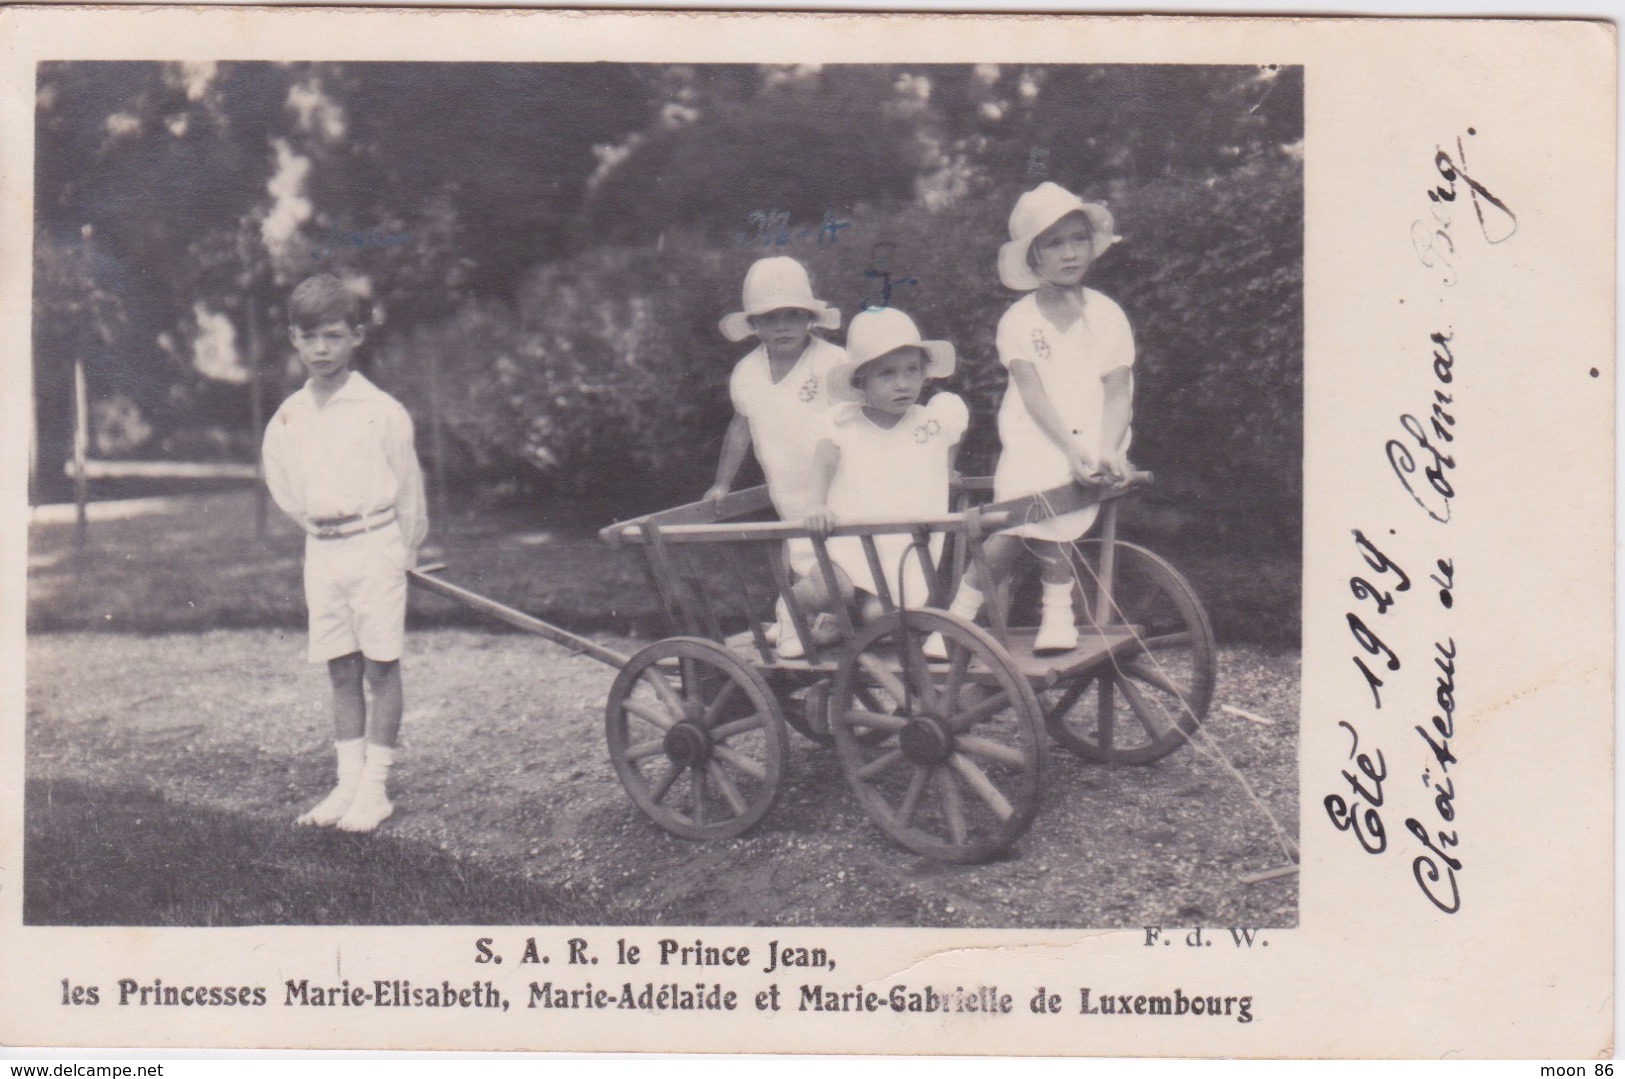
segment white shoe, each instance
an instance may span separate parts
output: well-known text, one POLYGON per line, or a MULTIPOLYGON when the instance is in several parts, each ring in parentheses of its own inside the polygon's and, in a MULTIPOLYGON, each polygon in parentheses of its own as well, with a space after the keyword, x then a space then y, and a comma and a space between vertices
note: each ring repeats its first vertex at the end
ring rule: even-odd
POLYGON ((800 659, 805 656, 805 648, 793 623, 781 624, 777 644, 777 653, 781 659, 791 660, 800 659))
POLYGON ((354 801, 357 788, 353 782, 349 784, 340 784, 321 801, 296 819, 295 824, 301 826, 329 826, 338 823, 354 801))
POLYGON ((1035 654, 1068 652, 1077 648, 1079 639, 1072 609, 1068 604, 1065 608, 1047 606, 1043 608, 1040 626, 1034 639, 1033 650, 1035 654))
POLYGON ((949 658, 945 640, 941 632, 932 632, 922 646, 925 657, 929 660, 945 661, 949 658))
POLYGON ((384 795, 375 796, 358 796, 336 822, 337 829, 350 832, 371 832, 393 813, 393 805, 384 795))

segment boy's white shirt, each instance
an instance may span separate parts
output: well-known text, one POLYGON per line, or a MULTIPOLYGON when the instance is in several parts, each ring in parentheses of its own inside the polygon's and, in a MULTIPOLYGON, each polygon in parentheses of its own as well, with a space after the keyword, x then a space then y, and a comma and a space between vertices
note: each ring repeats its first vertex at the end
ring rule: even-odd
POLYGON ((266 481, 276 505, 304 527, 312 520, 371 514, 393 504, 405 546, 414 551, 426 538, 428 527, 423 477, 415 449, 412 420, 402 405, 354 370, 323 406, 317 405, 309 383, 285 400, 267 427, 262 450, 266 481))
POLYGON ((807 514, 815 438, 809 422, 825 411, 831 403, 827 392, 829 372, 848 357, 844 349, 814 335, 788 374, 775 384, 765 346, 759 346, 737 363, 730 380, 730 396, 736 412, 749 422, 753 449, 767 479, 769 491, 781 519, 796 520, 807 514))

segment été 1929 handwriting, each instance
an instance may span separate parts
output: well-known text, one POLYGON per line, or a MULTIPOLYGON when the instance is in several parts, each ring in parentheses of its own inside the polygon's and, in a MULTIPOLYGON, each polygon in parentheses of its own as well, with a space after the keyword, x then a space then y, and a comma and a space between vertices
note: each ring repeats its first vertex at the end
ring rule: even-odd
MULTIPOLYGON (((1461 909, 1462 840, 1456 824, 1458 792, 1453 771, 1461 763, 1454 749, 1459 646, 1454 632, 1414 628, 1417 621, 1445 619, 1455 606, 1456 568, 1454 557, 1438 551, 1431 529, 1449 526, 1459 492, 1457 430, 1461 409, 1457 364, 1461 350, 1457 328, 1448 323, 1427 333, 1426 402, 1397 416, 1399 431, 1383 441, 1382 456, 1401 490, 1423 515, 1421 552, 1393 527, 1381 533, 1351 528, 1360 564, 1346 581, 1354 600, 1343 616, 1355 646, 1349 657, 1369 696, 1370 712, 1337 719, 1347 738, 1347 753, 1337 781, 1321 801, 1331 825, 1373 857, 1389 851, 1393 835, 1384 820, 1398 818, 1413 841, 1410 872, 1422 896, 1438 911, 1451 915, 1461 909), (1391 694, 1410 692, 1394 675, 1421 653, 1433 696, 1419 709, 1425 719, 1402 721, 1421 742, 1423 804, 1409 812, 1397 805, 1415 800, 1392 774, 1380 741, 1395 710, 1391 694), (1437 606, 1410 597, 1416 584, 1433 586, 1437 606), (1421 576, 1405 571, 1404 564, 1426 563, 1421 576)), ((1517 215, 1469 165, 1468 144, 1479 132, 1471 127, 1451 145, 1434 147, 1426 216, 1411 223, 1409 238, 1422 267, 1433 272, 1435 286, 1450 290, 1439 297, 1440 304, 1459 287, 1470 239, 1476 236, 1492 247, 1508 242, 1517 231, 1517 215), (1476 226, 1462 231, 1463 220, 1476 226)))

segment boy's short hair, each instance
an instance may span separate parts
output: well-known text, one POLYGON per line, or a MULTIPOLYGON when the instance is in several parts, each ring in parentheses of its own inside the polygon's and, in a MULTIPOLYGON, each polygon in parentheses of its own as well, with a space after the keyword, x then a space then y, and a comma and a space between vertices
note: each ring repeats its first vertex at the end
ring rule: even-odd
POLYGON ((322 273, 305 279, 293 290, 288 303, 288 318, 290 325, 303 330, 309 330, 340 321, 352 327, 363 325, 366 321, 365 300, 351 289, 336 274, 322 273))

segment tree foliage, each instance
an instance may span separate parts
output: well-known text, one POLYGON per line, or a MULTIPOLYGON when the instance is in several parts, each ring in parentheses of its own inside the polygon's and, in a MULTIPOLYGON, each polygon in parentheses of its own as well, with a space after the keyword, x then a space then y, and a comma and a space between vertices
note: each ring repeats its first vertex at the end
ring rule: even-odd
POLYGON ((122 452, 174 452, 197 427, 252 453, 245 371, 194 362, 203 336, 228 336, 243 365, 263 359, 269 406, 295 384, 279 306, 294 278, 318 268, 337 269, 370 295, 379 314, 369 348, 375 373, 425 420, 442 415, 453 476, 519 478, 561 493, 607 495, 640 507, 703 489, 728 415, 725 379, 744 349, 721 339, 715 321, 737 306, 744 269, 760 255, 790 253, 808 264, 821 294, 850 317, 864 306, 889 301, 959 346, 963 362, 951 385, 973 404, 966 468, 988 469, 998 448, 992 417, 1005 383, 992 343, 998 317, 1015 297, 998 284, 993 261, 1015 196, 1044 178, 1111 205, 1125 239, 1092 272, 1091 283, 1122 303, 1138 336, 1135 455, 1183 505, 1231 510, 1281 537, 1294 533, 1301 494, 1302 70, 1294 68, 1127 65, 723 65, 73 62, 41 65, 38 82, 35 323, 36 402, 45 470, 66 451, 73 360, 83 360, 122 452))

